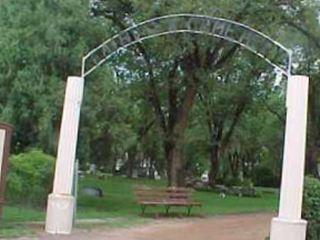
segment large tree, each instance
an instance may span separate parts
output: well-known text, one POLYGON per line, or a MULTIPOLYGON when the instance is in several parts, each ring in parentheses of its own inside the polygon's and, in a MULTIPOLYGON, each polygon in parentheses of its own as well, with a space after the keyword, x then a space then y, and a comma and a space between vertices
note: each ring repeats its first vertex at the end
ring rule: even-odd
POLYGON ((208 148, 210 157, 210 167, 209 176, 210 184, 214 185, 218 176, 220 168, 220 162, 224 153, 228 148, 235 131, 241 119, 241 117, 257 98, 262 98, 268 92, 267 88, 272 89, 274 82, 273 75, 266 64, 243 53, 237 55, 233 60, 229 62, 228 66, 209 76, 208 80, 204 82, 199 92, 199 99, 202 106, 202 109, 205 114, 205 121, 208 128, 209 138, 208 148))
MULTIPOLYGON (((167 169, 170 185, 183 185, 185 165, 182 154, 182 149, 184 142, 184 134, 188 125, 189 115, 195 100, 199 87, 206 80, 205 77, 209 72, 214 72, 223 67, 226 62, 228 62, 237 50, 238 46, 227 44, 223 41, 209 40, 204 40, 197 37, 187 37, 183 35, 174 38, 180 41, 174 41, 169 37, 157 39, 156 44, 144 44, 140 43, 135 47, 133 56, 140 61, 142 56, 144 63, 139 65, 140 69, 140 77, 144 79, 147 85, 146 90, 148 94, 148 99, 154 111, 158 126, 162 133, 164 150, 167 161, 167 169), (160 87, 159 84, 165 86, 165 88, 160 87)), ((141 19, 141 16, 150 17, 166 12, 172 7, 177 7, 177 2, 156 4, 146 3, 142 6, 139 2, 127 1, 121 1, 117 2, 100 0, 102 1, 92 1, 92 12, 97 16, 102 16, 114 23, 115 29, 122 30, 134 24, 141 19), (150 11, 145 14, 141 14, 140 7, 155 6, 154 11, 150 11)), ((257 8, 248 2, 239 4, 239 7, 228 13, 230 19, 246 21, 246 15, 257 8)), ((223 16, 227 14, 227 10, 230 6, 231 2, 219 2, 218 6, 207 3, 192 3, 185 1, 181 6, 188 10, 205 6, 222 10, 219 14, 223 16)), ((207 13, 202 8, 202 13, 207 13)), ((126 66, 130 69, 133 66, 126 66)))

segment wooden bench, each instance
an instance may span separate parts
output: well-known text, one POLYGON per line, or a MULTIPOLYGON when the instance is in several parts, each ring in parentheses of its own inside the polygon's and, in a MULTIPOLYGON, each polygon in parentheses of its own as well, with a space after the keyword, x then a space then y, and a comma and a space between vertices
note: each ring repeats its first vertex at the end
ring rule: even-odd
POLYGON ((171 207, 186 207, 188 216, 189 216, 193 207, 201 207, 202 205, 201 203, 193 200, 192 195, 193 190, 188 188, 172 188, 174 187, 166 188, 154 188, 142 187, 140 186, 135 188, 135 194, 137 202, 141 207, 142 215, 144 214, 147 207, 150 206, 164 206, 165 208, 166 214, 168 214, 171 207))

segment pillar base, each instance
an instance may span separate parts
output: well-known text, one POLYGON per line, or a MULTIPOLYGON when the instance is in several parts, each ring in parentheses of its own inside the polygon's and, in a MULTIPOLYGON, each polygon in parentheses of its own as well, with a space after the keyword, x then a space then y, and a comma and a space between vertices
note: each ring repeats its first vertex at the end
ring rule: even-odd
POLYGON ((277 218, 273 218, 272 220, 271 229, 271 233, 270 240, 284 240, 288 239, 293 240, 306 240, 307 221, 303 220, 292 221, 284 219, 277 218))
POLYGON ((73 220, 74 207, 75 201, 74 197, 70 195, 54 194, 50 194, 48 198, 48 202, 46 220, 45 232, 52 234, 71 234, 72 230, 73 220))

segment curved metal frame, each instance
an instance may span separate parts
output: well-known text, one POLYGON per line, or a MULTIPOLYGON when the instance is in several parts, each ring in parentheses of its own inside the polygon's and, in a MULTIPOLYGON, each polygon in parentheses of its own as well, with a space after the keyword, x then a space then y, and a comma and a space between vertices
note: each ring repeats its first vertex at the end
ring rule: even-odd
POLYGON ((234 21, 202 15, 188 14, 174 14, 155 18, 139 23, 120 32, 107 40, 89 52, 82 60, 82 78, 86 77, 121 49, 125 49, 137 43, 141 43, 145 40, 165 35, 183 33, 200 34, 214 37, 238 44, 258 56, 277 69, 288 78, 291 74, 292 56, 292 52, 281 44, 264 34, 246 25, 234 21), (270 52, 270 48, 262 49, 269 44, 275 49, 277 54, 284 54, 286 58, 286 64, 281 65, 274 62, 275 61, 266 55, 270 52), (92 67, 87 70, 86 68, 87 62, 96 54, 102 55, 101 59, 96 62, 92 67), (248 41, 248 37, 253 37, 257 40, 264 40, 263 44, 259 46, 254 46, 257 42, 248 41), (164 29, 156 29, 162 22, 167 24, 164 29), (241 30, 241 35, 239 35, 234 30, 241 30), (146 29, 147 31, 146 35, 142 35, 146 29), (155 32, 148 33, 150 30, 155 32), (176 25, 180 23, 181 27, 176 25), (168 19, 169 23, 165 23, 168 19), (196 27, 192 26, 193 23, 196 27), (183 20, 182 22, 178 21, 183 20))
POLYGON ((304 76, 290 76, 291 70, 291 51, 267 36, 245 25, 223 19, 187 14, 165 16, 149 20, 127 29, 121 32, 91 51, 83 58, 82 77, 69 77, 67 83, 64 107, 60 135, 53 193, 49 195, 46 222, 46 232, 53 234, 70 234, 72 230, 74 200, 71 189, 73 176, 70 172, 74 168, 81 104, 83 96, 84 78, 111 57, 117 51, 147 39, 168 34, 181 33, 189 33, 204 34, 224 39, 238 44, 251 51, 278 69, 289 78, 287 90, 287 118, 282 183, 279 213, 279 217, 273 219, 271 231, 271 240, 288 238, 288 227, 293 232, 288 239, 301 240, 305 235, 307 223, 301 219, 301 207, 303 190, 304 163, 307 117, 308 90, 309 78, 304 76), (140 26, 148 26, 155 22, 183 18, 206 20, 204 26, 202 21, 197 22, 197 29, 193 29, 192 22, 188 25, 182 24, 185 28, 176 28, 176 22, 171 22, 165 31, 141 35, 140 26), (275 56, 277 61, 279 51, 286 57, 286 64, 277 64, 264 53, 272 52, 270 46, 276 49, 275 56), (86 67, 87 61, 96 54, 100 58, 99 62, 94 64, 87 72, 86 67), (248 34, 255 37, 255 40, 263 40, 263 45, 252 42, 247 43, 248 34), (229 31, 231 27, 240 29, 240 35, 229 31), (125 34, 130 34, 130 38, 122 39, 125 34), (64 204, 66 208, 60 209, 59 204, 64 204), (293 172, 294 178, 290 177, 293 172), (174 23, 173 29, 171 24, 174 23))

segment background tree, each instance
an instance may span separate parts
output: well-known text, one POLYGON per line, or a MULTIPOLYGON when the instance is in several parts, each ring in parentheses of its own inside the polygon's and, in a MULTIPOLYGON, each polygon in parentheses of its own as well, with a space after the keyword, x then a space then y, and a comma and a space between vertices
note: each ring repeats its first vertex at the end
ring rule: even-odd
MULTIPOLYGON (((253 178, 261 166, 271 171, 275 179, 279 179, 282 154, 283 130, 285 115, 284 105, 285 81, 275 83, 276 73, 259 58, 233 44, 209 37, 186 34, 178 34, 145 41, 117 54, 104 66, 86 79, 86 89, 82 113, 78 152, 77 156, 84 167, 86 163, 95 163, 105 171, 112 172, 119 161, 123 162, 122 173, 132 176, 134 170, 147 161, 152 171, 156 170, 164 176, 168 173, 169 185, 183 185, 186 176, 197 177, 211 166, 211 183, 229 175, 236 176, 242 173, 245 178, 253 178)), ((316 80, 319 76, 319 3, 315 1, 277 1, 273 0, 241 1, 228 0, 206 1, 175 0, 171 1, 95 0, 46 1, 42 0, 18 1, 3 0, 0 4, 0 47, 1 51, 0 62, 0 116, 2 121, 10 122, 15 126, 14 151, 18 153, 34 147, 43 149, 47 153, 55 155, 60 124, 66 77, 70 75, 79 75, 82 56, 91 49, 118 32, 143 20, 166 14, 188 12, 236 20, 263 32, 294 50, 294 74, 303 74, 311 76, 307 161, 307 171, 315 174, 319 156, 319 103, 317 96, 320 88, 316 80)))

